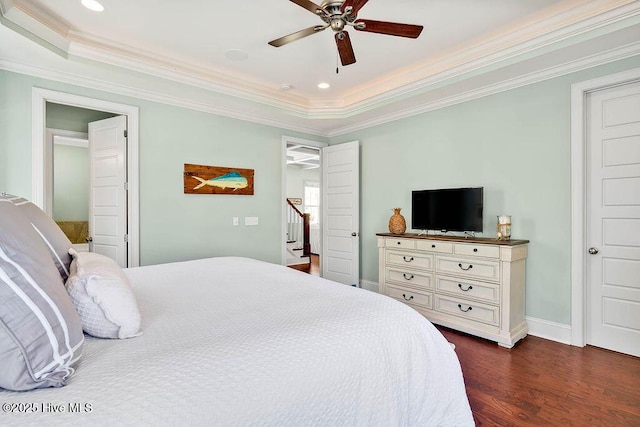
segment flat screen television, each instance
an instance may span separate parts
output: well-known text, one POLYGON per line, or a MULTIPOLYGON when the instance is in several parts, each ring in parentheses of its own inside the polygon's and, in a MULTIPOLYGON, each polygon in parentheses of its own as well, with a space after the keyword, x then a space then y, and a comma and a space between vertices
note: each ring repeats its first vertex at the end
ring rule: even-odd
POLYGON ((483 187, 475 188, 461 188, 422 190, 412 191, 412 229, 419 230, 460 231, 477 232, 483 232, 483 187))

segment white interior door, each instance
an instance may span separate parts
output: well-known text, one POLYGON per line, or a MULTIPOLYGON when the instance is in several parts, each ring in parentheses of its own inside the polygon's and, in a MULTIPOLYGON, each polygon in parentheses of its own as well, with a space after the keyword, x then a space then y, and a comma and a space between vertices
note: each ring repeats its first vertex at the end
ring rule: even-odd
POLYGON ((595 92, 589 95, 587 101, 587 245, 587 310, 587 343, 620 352, 640 356, 640 83, 633 83, 595 92))
POLYGON ((126 137, 127 123, 126 115, 111 118, 89 123, 89 155, 91 163, 90 182, 90 203, 89 222, 90 250, 112 258, 122 267, 127 267, 127 228, 126 159, 127 141, 126 137))
POLYGON ((322 250, 322 274, 324 278, 345 284, 359 286, 359 143, 356 141, 322 148, 322 159, 323 171, 322 182, 323 214, 322 225, 323 229, 322 250))

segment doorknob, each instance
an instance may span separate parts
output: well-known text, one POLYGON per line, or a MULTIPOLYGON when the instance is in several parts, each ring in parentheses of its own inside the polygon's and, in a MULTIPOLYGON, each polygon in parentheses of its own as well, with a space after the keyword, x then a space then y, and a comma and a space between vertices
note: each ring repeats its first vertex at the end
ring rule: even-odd
POLYGON ((87 243, 88 242, 89 243, 93 241, 92 237, 90 236, 85 239, 87 243))
POLYGON ((594 255, 598 253, 599 252, 598 248, 592 247, 588 249, 588 253, 592 255, 594 255))
POLYGON ((358 234, 359 233, 353 232, 352 231, 351 236, 356 237, 358 234))

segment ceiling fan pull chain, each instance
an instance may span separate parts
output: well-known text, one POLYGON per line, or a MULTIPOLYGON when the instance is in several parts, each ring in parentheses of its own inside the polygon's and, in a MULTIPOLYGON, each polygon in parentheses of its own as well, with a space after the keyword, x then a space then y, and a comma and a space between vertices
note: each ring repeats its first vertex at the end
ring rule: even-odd
POLYGON ((338 76, 339 72, 339 53, 340 52, 336 51, 336 73, 338 76))

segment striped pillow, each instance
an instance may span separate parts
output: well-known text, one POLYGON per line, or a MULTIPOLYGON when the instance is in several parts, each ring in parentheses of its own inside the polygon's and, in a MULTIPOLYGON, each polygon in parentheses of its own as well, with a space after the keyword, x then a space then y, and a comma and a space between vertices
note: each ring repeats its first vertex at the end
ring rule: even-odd
POLYGON ((8 201, 0 198, 0 388, 18 391, 38 388, 63 386, 74 371, 74 367, 80 357, 84 338, 79 318, 44 243, 21 209, 8 201))
POLYGON ((71 242, 51 217, 50 217, 36 205, 26 199, 3 193, 0 196, 0 200, 8 200, 20 208, 21 214, 29 220, 36 231, 44 241, 63 280, 66 281, 69 275, 69 271, 71 262, 71 258, 68 252, 72 246, 71 242))

